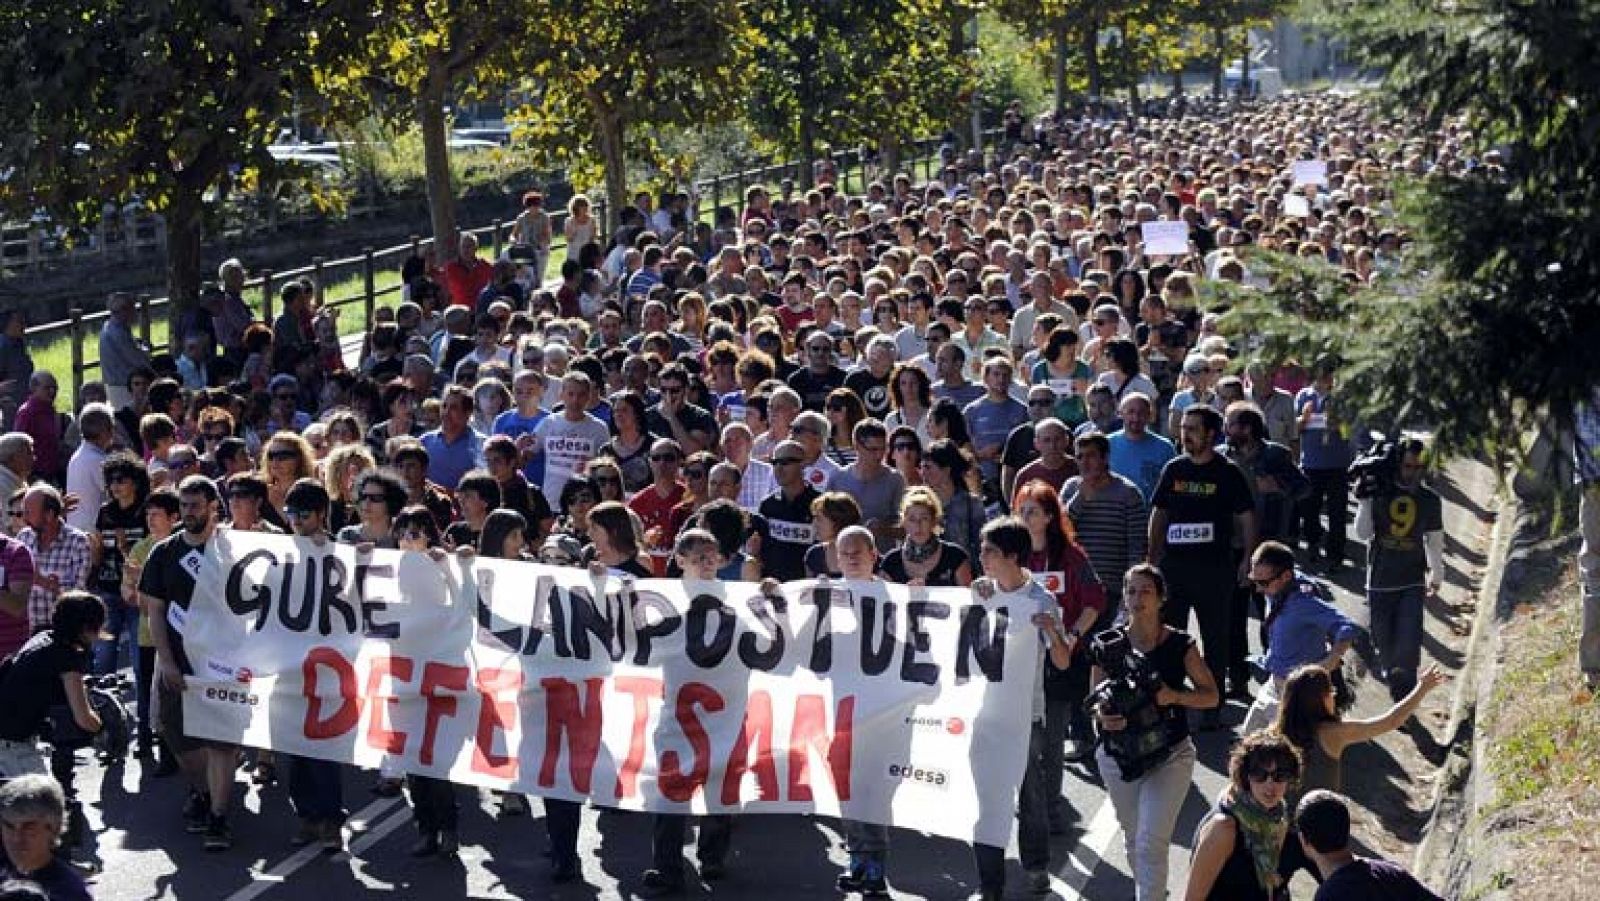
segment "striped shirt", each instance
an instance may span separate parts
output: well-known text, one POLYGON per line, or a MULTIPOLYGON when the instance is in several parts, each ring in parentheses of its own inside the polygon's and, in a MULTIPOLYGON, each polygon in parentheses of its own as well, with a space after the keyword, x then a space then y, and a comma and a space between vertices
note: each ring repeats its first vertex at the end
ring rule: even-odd
POLYGON ((1120 597, 1123 577, 1128 568, 1144 559, 1146 554, 1148 512, 1142 494, 1131 480, 1113 473, 1110 484, 1098 490, 1092 497, 1081 492, 1082 477, 1076 476, 1067 480, 1062 487, 1062 500, 1077 533, 1078 540, 1110 597, 1120 597))

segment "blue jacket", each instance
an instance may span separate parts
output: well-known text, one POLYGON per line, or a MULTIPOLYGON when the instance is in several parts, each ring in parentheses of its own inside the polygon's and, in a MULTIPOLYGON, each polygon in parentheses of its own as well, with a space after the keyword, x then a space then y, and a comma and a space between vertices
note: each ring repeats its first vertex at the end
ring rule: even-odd
POLYGON ((1360 627, 1322 597, 1321 586, 1297 571, 1294 580, 1281 597, 1267 597, 1267 651, 1263 665, 1273 677, 1285 678, 1300 666, 1318 663, 1326 658, 1332 645, 1358 637, 1360 627))

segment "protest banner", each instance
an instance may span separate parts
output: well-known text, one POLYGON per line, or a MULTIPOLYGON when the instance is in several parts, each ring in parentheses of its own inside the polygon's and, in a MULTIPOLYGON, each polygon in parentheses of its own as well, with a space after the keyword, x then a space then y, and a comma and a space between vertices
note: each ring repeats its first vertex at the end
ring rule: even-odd
POLYGON ((813 812, 891 824, 1004 847, 1009 839, 1028 740, 1041 643, 1029 610, 1007 608, 1007 594, 984 600, 963 589, 910 588, 878 582, 789 583, 769 597, 756 584, 650 579, 636 581, 526 562, 376 550, 360 556, 352 546, 223 529, 208 546, 181 632, 193 669, 183 701, 191 735, 372 768, 381 766, 472 785, 629 809, 683 813, 813 812))
POLYGON ((1181 221, 1155 221, 1142 223, 1141 228, 1141 238, 1144 244, 1144 251, 1147 256, 1180 255, 1189 253, 1189 232, 1188 223, 1181 221))

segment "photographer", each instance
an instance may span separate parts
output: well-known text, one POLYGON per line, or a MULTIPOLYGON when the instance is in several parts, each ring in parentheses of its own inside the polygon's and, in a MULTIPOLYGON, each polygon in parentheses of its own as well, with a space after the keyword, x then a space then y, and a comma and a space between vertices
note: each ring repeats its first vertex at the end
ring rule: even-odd
POLYGON ((1384 466, 1369 468, 1357 484, 1358 510, 1355 523, 1356 538, 1368 542, 1367 597, 1370 633, 1377 655, 1376 676, 1387 684, 1393 701, 1404 698, 1416 684, 1424 629, 1425 598, 1438 593, 1444 572, 1442 502, 1438 494, 1423 484, 1425 444, 1418 438, 1405 438, 1392 445, 1384 466))
POLYGON ((1102 740, 1096 759, 1121 829, 1140 900, 1166 898, 1170 839, 1191 782, 1197 753, 1190 736, 1186 709, 1211 710, 1218 703, 1218 688, 1192 636, 1163 623, 1162 608, 1166 600, 1166 582, 1160 570, 1145 563, 1132 567, 1124 577, 1123 599, 1127 615, 1126 624, 1096 636, 1091 649, 1091 700, 1102 740), (1157 751, 1136 757, 1122 750, 1143 745, 1137 732, 1159 738, 1157 751), (1156 683, 1153 697, 1116 688, 1129 682, 1146 686, 1156 683))
POLYGON ((73 590, 60 596, 52 610, 50 627, 33 636, 21 650, 0 665, 0 696, 8 700, 0 708, 0 777, 13 778, 29 773, 46 774, 49 770, 38 743, 41 737, 57 738, 68 732, 97 733, 103 724, 91 707, 83 677, 90 669, 89 654, 106 621, 105 607, 97 596, 73 590))

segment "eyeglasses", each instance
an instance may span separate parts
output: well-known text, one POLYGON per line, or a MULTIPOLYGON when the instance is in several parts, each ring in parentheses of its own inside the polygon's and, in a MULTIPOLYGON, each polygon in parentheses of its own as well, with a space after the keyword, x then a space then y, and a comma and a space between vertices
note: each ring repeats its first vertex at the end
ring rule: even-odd
POLYGON ((420 541, 427 541, 432 539, 426 530, 419 528, 411 528, 400 533, 401 540, 420 541))
POLYGON ((197 465, 197 459, 190 457, 185 457, 181 458, 169 458, 168 462, 169 468, 185 468, 197 465))
POLYGON ((1271 781, 1280 784, 1285 784, 1293 782, 1298 778, 1298 774, 1290 769, 1269 769, 1253 767, 1248 770, 1247 774, 1249 781, 1257 783, 1271 781))
POLYGON ((1251 578, 1250 582, 1258 588, 1265 588, 1278 579, 1282 575, 1284 571, 1280 571, 1263 578, 1251 578))
POLYGON ((771 463, 775 466, 800 465, 804 462, 802 458, 774 458, 771 463))
POLYGON ((597 476, 592 479, 598 485, 617 485, 621 484, 621 477, 597 476))
POLYGON ((686 477, 690 479, 701 479, 707 477, 708 471, 700 468, 686 468, 683 472, 686 477))
POLYGON ((308 518, 312 515, 313 511, 306 509, 289 506, 286 506, 283 511, 285 519, 304 519, 308 518))

